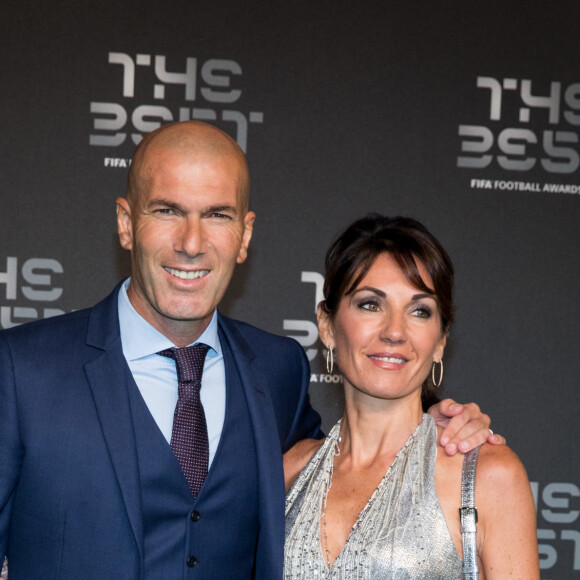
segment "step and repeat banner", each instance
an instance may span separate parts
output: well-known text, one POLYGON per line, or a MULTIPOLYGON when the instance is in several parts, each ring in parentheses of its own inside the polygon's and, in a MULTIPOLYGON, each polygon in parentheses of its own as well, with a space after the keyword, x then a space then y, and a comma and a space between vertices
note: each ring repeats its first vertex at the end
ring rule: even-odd
POLYGON ((163 123, 195 118, 215 124, 233 136, 247 153, 252 176, 251 205, 257 216, 249 260, 239 268, 222 310, 229 315, 300 341, 311 363, 311 397, 328 428, 342 412, 341 376, 326 371, 315 322, 315 306, 321 297, 324 253, 333 239, 347 224, 371 211, 412 216, 425 223, 448 249, 456 267, 457 318, 446 348, 444 392, 462 402, 474 400, 492 417, 494 430, 505 435, 528 469, 537 505, 542 580, 571 579, 580 576, 580 337, 580 6, 576 1, 546 2, 306 2, 142 1, 100 2, 10 0, 3 10, 0 40, 1 131, 0 326, 5 328, 93 305, 130 271, 128 257, 117 245, 114 201, 123 191, 132 152, 143 135, 163 123))

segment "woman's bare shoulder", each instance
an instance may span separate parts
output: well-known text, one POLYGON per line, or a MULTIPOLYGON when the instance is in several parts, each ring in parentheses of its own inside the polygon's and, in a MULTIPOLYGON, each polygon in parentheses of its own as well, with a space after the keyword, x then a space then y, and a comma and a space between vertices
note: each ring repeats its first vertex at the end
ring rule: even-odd
POLYGON ((325 439, 320 440, 312 439, 305 439, 298 442, 284 454, 283 459, 286 493, 289 490, 301 471, 312 457, 322 445, 325 439))
POLYGON ((493 445, 486 443, 481 446, 477 466, 477 472, 478 481, 485 485, 492 485, 496 488, 501 485, 505 485, 510 487, 524 484, 529 485, 526 471, 521 461, 514 451, 506 445, 493 445))
POLYGON ((535 512, 530 484, 525 468, 515 452, 506 445, 497 446, 488 444, 483 444, 480 450, 476 472, 476 500, 479 510, 484 534, 488 533, 495 529, 507 530, 506 514, 511 520, 510 525, 522 518, 529 518, 535 512))
MULTIPOLYGON (((492 445, 488 443, 483 443, 480 448, 476 472, 477 482, 485 487, 492 487, 496 493, 499 485, 506 485, 510 486, 524 484, 528 485, 527 473, 522 463, 514 451, 506 445, 492 445)), ((453 456, 449 456, 438 447, 437 462, 448 475, 454 479, 460 474, 465 455, 460 452, 453 456)), ((438 440, 443 430, 438 427, 438 440)))
POLYGON ((484 444, 481 448, 476 471, 476 500, 479 518, 478 529, 478 551, 482 561, 486 578, 504 578, 516 576, 523 579, 539 579, 539 567, 536 534, 536 519, 535 506, 531 488, 525 468, 515 452, 505 445, 494 445, 484 444))

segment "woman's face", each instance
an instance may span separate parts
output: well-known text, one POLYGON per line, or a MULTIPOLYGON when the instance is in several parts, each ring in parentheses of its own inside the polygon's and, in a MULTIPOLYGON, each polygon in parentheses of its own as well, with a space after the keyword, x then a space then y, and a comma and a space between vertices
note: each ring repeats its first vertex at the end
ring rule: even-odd
MULTIPOLYGON (((336 360, 345 380, 345 386, 381 399, 399 399, 411 396, 420 397, 422 383, 430 372, 432 363, 441 360, 446 341, 435 297, 414 287, 405 277, 402 270, 389 253, 379 255, 366 275, 351 294, 342 297, 336 314, 332 320, 319 309, 319 326, 320 336, 325 345, 336 347, 336 360)), ((420 274, 428 287, 432 288, 432 280, 419 263, 420 274)))

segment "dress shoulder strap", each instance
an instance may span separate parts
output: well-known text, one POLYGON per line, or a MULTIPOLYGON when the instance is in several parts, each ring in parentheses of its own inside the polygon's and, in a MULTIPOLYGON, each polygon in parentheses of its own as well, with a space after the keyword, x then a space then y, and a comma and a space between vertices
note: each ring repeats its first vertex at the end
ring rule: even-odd
POLYGON ((462 473, 461 496, 461 508, 459 509, 463 555, 463 576, 465 580, 478 580, 479 576, 477 559, 476 526, 478 519, 477 509, 475 506, 475 478, 476 466, 480 445, 465 454, 462 473))

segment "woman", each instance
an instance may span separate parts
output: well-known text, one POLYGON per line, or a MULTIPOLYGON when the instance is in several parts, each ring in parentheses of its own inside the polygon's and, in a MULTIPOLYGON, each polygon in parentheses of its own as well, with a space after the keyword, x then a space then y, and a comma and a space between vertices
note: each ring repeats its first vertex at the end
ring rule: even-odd
MULTIPOLYGON (((390 579, 421 578, 462 579, 462 544, 459 515, 464 456, 437 453, 437 428, 432 419, 421 411, 423 402, 434 400, 443 372, 443 354, 454 310, 452 298, 453 268, 448 255, 435 238, 416 220, 372 215, 353 223, 331 247, 326 257, 325 299, 318 307, 319 335, 344 376, 345 413, 324 442, 308 440, 300 442, 286 454, 284 461, 287 488, 285 578, 390 579)), ((510 448, 485 444, 480 449, 475 481, 475 502, 479 518, 476 537, 479 579, 539 579, 534 506, 528 478, 522 465, 510 448)), ((464 577, 477 578, 477 570, 464 577)))

